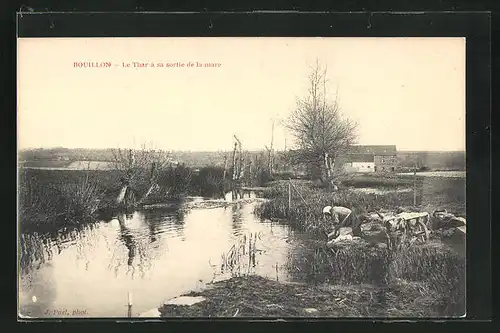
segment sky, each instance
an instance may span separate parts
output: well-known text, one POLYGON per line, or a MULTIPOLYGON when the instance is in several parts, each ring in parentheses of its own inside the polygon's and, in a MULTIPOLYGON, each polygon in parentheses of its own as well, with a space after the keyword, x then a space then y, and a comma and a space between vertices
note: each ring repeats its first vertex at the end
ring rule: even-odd
POLYGON ((258 150, 270 145, 273 119, 275 123, 274 148, 281 149, 293 147, 293 139, 282 124, 296 105, 296 99, 307 94, 308 76, 317 60, 327 68, 329 97, 335 101, 336 96, 343 115, 358 123, 358 144, 374 145, 395 144, 398 150, 421 150, 448 151, 465 150, 465 38, 231 38, 43 38, 18 39, 18 145, 19 149, 60 147, 73 148, 134 148, 144 144, 150 147, 171 150, 228 150, 232 148, 234 134, 240 139, 244 149, 258 150), (134 67, 133 62, 152 63, 194 63, 194 67, 134 67), (74 67, 75 62, 110 62, 112 67, 90 68, 74 67), (220 67, 195 67, 197 63, 218 63, 220 67))

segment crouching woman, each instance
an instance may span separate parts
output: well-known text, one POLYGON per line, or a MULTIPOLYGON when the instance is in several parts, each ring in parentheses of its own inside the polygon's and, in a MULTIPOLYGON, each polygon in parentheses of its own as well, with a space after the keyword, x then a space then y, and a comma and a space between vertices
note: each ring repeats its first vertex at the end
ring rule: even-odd
POLYGON ((340 228, 347 227, 352 228, 352 235, 359 237, 361 236, 361 221, 357 215, 350 209, 345 207, 339 206, 327 206, 323 208, 323 217, 326 223, 329 224, 333 227, 333 231, 328 234, 328 241, 336 239, 340 234, 340 228))

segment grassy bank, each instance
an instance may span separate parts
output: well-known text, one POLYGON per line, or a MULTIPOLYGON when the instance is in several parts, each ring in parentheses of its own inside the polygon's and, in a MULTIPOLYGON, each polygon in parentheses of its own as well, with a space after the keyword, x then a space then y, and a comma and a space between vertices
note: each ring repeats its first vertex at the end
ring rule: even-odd
MULTIPOLYGON (((295 229, 303 230, 314 236, 319 241, 312 241, 287 263, 288 268, 295 272, 300 280, 305 280, 311 283, 329 283, 337 285, 345 285, 370 284, 389 289, 401 281, 418 286, 418 298, 431 299, 440 315, 462 315, 464 310, 465 262, 463 251, 459 253, 453 250, 437 235, 427 244, 390 250, 385 247, 372 246, 381 238, 364 236, 365 240, 358 242, 350 242, 344 245, 340 244, 331 250, 325 246, 325 230, 331 231, 331 226, 324 224, 322 217, 322 207, 329 205, 340 205, 352 208, 361 219, 365 213, 376 210, 394 210, 399 207, 415 209, 415 211, 424 207, 410 207, 413 203, 413 193, 389 193, 380 195, 360 193, 347 190, 341 190, 333 193, 317 188, 306 182, 294 182, 293 191, 290 211, 288 207, 288 183, 277 182, 264 194, 269 200, 256 207, 255 213, 262 218, 283 220, 295 229)), ((366 235, 382 235, 383 226, 375 224, 366 224, 361 227, 366 235)), ((458 239, 459 247, 464 248, 466 239, 458 239)), ((406 306, 414 306, 412 297, 408 297, 406 306)), ((426 309, 420 308, 418 313, 424 313, 426 309)), ((465 202, 456 204, 465 206, 465 202)))
POLYGON ((385 248, 380 248, 363 242, 340 245, 330 250, 323 245, 309 246, 309 249, 296 256, 287 263, 288 269, 296 273, 292 274, 298 279, 312 284, 323 283, 348 286, 363 284, 367 284, 379 286, 390 286, 402 281, 421 284, 421 296, 428 295, 433 295, 433 301, 440 306, 441 315, 456 315, 463 312, 465 295, 465 257, 439 240, 435 240, 427 244, 403 248, 392 251, 385 248))
POLYGON ((378 175, 362 174, 360 175, 355 175, 349 178, 342 181, 341 184, 346 187, 354 187, 358 188, 365 187, 376 187, 392 189, 397 188, 405 188, 413 186, 413 179, 408 177, 401 176, 395 175, 378 175))
POLYGON ((50 170, 20 169, 19 174, 18 199, 18 212, 19 224, 23 231, 30 229, 41 230, 58 225, 70 226, 91 218, 94 213, 98 210, 99 204, 105 193, 104 189, 106 185, 113 182, 112 174, 95 171, 86 173, 78 171, 60 171, 50 170))
POLYGON ((297 181, 293 181, 293 186, 291 204, 292 209, 289 211, 288 190, 288 182, 275 182, 269 190, 265 192, 264 196, 270 200, 255 208, 255 213, 260 217, 266 219, 284 219, 296 229, 306 231, 316 235, 324 235, 324 229, 331 227, 323 225, 322 212, 322 208, 328 205, 339 205, 353 208, 359 216, 378 209, 391 209, 395 207, 407 207, 412 205, 413 201, 413 193, 392 193, 381 195, 360 193, 347 190, 343 190, 335 192, 331 192, 312 186, 310 182, 297 181))
MULTIPOLYGON (((325 227, 322 223, 322 207, 329 205, 338 205, 353 208, 358 216, 377 210, 394 210, 399 207, 419 211, 425 211, 432 212, 437 209, 444 209, 459 216, 466 216, 465 189, 465 179, 459 178, 420 177, 418 182, 417 195, 417 206, 413 206, 414 192, 396 192, 380 194, 364 193, 350 190, 346 188, 336 192, 330 192, 316 186, 312 182, 296 180, 292 182, 291 210, 289 210, 288 187, 288 181, 275 181, 270 184, 269 190, 265 192, 264 197, 271 199, 256 208, 255 213, 263 219, 284 219, 296 229, 303 230, 318 235, 322 235, 325 227)), ((378 176, 359 176, 348 181, 355 187, 379 187, 375 185, 387 182, 382 188, 389 186, 393 188, 408 187, 408 179, 404 177, 385 178, 378 176)))
MULTIPOLYGON (((417 176, 414 184, 413 176, 392 174, 364 174, 362 175, 356 175, 342 182, 342 186, 356 188, 370 188, 385 189, 389 190, 393 189, 413 189, 416 185, 417 193, 417 203, 422 209, 430 211, 436 209, 445 209, 457 215, 466 216, 465 206, 466 198, 466 179, 458 177, 447 177, 437 176, 433 177, 427 176, 417 176)), ((413 192, 406 195, 412 196, 413 192)))
POLYGON ((285 317, 294 316, 317 317, 456 317, 465 314, 465 258, 437 240, 423 245, 402 248, 397 251, 391 251, 386 248, 372 246, 366 242, 344 243, 332 249, 326 247, 325 242, 312 240, 295 249, 284 266, 295 278, 304 283, 287 283, 251 275, 234 277, 228 280, 209 284, 205 290, 188 293, 184 296, 203 296, 207 300, 191 306, 180 306, 164 305, 160 310, 162 316, 201 317, 285 317))
POLYGON ((439 297, 428 288, 425 283, 400 280, 392 284, 384 286, 363 285, 349 286, 337 286, 294 284, 286 284, 256 276, 245 276, 215 283, 209 288, 203 291, 190 293, 186 296, 204 296, 206 300, 191 306, 174 306, 170 305, 160 308, 160 312, 163 317, 294 317, 438 317, 444 315, 442 304, 436 301, 439 297))
MULTIPOLYGON (((32 230, 41 231, 45 228, 50 229, 55 227, 77 225, 95 219, 100 212, 109 212, 120 208, 116 206, 115 201, 122 185, 120 181, 121 173, 115 170, 66 170, 32 169, 19 168, 18 211, 20 226, 25 231, 32 230)), ((175 199, 187 195, 198 195, 207 196, 220 195, 223 188, 222 179, 223 171, 219 168, 204 168, 196 172, 189 168, 181 166, 160 169, 157 182, 160 188, 153 192, 144 203, 152 203, 175 199)), ((144 173, 145 177, 138 177, 131 186, 137 199, 148 191, 149 183, 148 173, 144 173)))

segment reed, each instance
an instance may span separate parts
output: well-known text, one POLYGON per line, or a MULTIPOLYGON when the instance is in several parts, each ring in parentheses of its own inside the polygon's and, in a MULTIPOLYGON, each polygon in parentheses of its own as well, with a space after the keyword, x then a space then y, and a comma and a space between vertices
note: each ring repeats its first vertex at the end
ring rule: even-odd
POLYGON ((24 173, 19 174, 20 182, 18 194, 20 228, 24 231, 33 228, 40 232, 40 228, 63 224, 65 225, 78 224, 84 220, 89 218, 97 211, 101 192, 96 180, 91 173, 87 173, 82 177, 76 179, 72 182, 56 182, 24 173))
POLYGON ((250 274, 252 270, 256 265, 256 254, 260 252, 257 248, 257 242, 261 237, 261 233, 250 233, 247 235, 245 234, 239 237, 234 244, 230 247, 228 251, 221 254, 220 268, 221 274, 229 273, 233 276, 241 276, 250 274))

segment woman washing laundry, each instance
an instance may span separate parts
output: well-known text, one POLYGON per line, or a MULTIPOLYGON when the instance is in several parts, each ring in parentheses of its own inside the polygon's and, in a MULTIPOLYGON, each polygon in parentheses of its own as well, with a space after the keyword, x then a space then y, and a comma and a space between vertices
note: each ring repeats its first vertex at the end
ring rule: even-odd
POLYGON ((326 221, 331 222, 334 229, 331 233, 328 234, 328 241, 335 239, 340 236, 340 228, 347 227, 352 227, 352 235, 360 237, 361 235, 361 221, 351 209, 345 207, 339 206, 327 206, 323 208, 323 216, 326 221))

